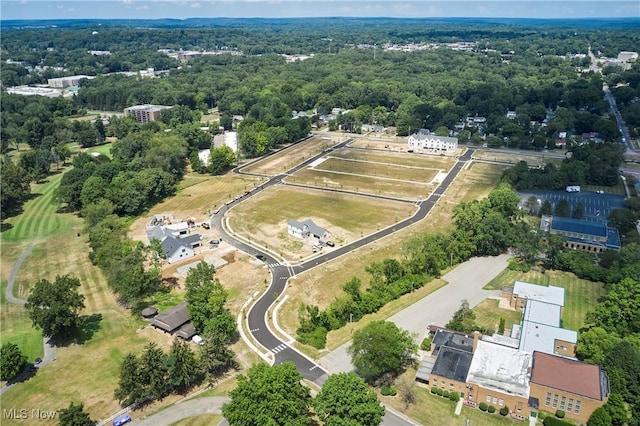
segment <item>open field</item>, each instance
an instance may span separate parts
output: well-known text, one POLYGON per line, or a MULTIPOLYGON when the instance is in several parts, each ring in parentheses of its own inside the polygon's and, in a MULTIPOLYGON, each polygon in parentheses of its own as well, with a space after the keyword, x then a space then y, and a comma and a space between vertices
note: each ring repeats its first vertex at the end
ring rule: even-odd
POLYGON ((253 189, 259 181, 255 178, 247 176, 240 176, 229 174, 222 176, 201 175, 196 173, 189 173, 180 184, 177 194, 156 205, 147 213, 136 220, 130 228, 130 237, 140 241, 146 241, 145 227, 152 215, 163 213, 168 213, 184 220, 191 217, 196 218, 196 224, 209 219, 210 213, 231 199, 249 189, 253 189))
POLYGON ((450 169, 454 163, 454 159, 449 157, 421 155, 390 151, 385 151, 357 148, 345 148, 331 152, 331 157, 372 162, 387 163, 397 165, 446 170, 450 169))
POLYGON ((360 175, 400 180, 411 182, 431 182, 438 172, 438 170, 413 166, 402 166, 389 163, 345 159, 329 157, 324 161, 312 169, 360 175))
MULTIPOLYGON (((79 278, 81 282, 80 292, 85 295, 86 308, 81 315, 100 315, 92 324, 92 330, 88 330, 83 342, 57 348, 56 361, 44 367, 31 379, 14 387, 2 397, 3 407, 36 407, 42 410, 55 410, 68 406, 70 401, 83 403, 93 419, 102 419, 119 410, 119 405, 113 398, 113 392, 117 384, 120 364, 127 352, 139 353, 149 341, 154 341, 166 350, 170 345, 173 337, 146 326, 146 322, 131 317, 129 312, 119 306, 100 271, 90 263, 87 255, 89 251, 81 219, 74 215, 55 213, 56 206, 51 203, 51 195, 60 179, 59 175, 51 178, 49 182, 34 188, 34 193, 40 195, 26 203, 23 214, 7 220, 14 226, 1 234, 2 249, 1 266, 3 289, 15 261, 30 242, 36 243, 33 252, 26 259, 16 278, 15 295, 26 297, 29 288, 38 280, 44 278, 52 280, 58 275, 69 273, 79 278)), ((33 328, 23 307, 6 303, 3 292, 0 312, 2 341, 15 341, 31 358, 42 355, 42 334, 33 328)), ((220 270, 217 275, 229 290, 231 310, 237 312, 244 301, 239 295, 248 282, 256 283, 245 290, 249 293, 260 287, 268 274, 263 265, 255 266, 249 263, 249 256, 239 255, 238 265, 247 265, 247 271, 229 266, 220 270)), ((241 366, 246 367, 255 362, 256 356, 240 341, 233 346, 241 366)), ((218 190, 239 188, 244 179, 234 179, 234 183, 219 183, 218 190)), ((172 396, 159 403, 153 404, 147 409, 152 411, 157 404, 166 404, 180 397, 172 396)), ((24 421, 3 419, 2 424, 23 424, 24 421)), ((176 301, 171 297, 165 297, 159 302, 171 305, 176 301)), ((231 266, 236 259, 227 259, 231 266)))
POLYGON ((544 285, 552 285, 565 288, 565 305, 563 310, 562 327, 577 331, 585 325, 584 321, 586 313, 593 309, 599 298, 605 294, 604 285, 581 279, 569 272, 557 271, 548 271, 542 272, 533 270, 527 273, 512 271, 506 269, 485 288, 499 289, 503 286, 511 286, 517 280, 544 285))
POLYGON ((281 186, 275 188, 271 188, 252 197, 229 211, 228 216, 233 231, 291 258, 311 254, 311 250, 303 250, 302 241, 287 234, 287 221, 291 219, 299 220, 312 219, 319 225, 328 230, 337 245, 342 245, 390 225, 414 213, 416 207, 410 204, 384 200, 378 200, 347 194, 333 193, 305 188, 281 186))
POLYGON ((494 150, 478 149, 474 154, 474 158, 490 161, 495 161, 508 162, 514 164, 518 163, 520 161, 524 161, 533 166, 552 163, 558 165, 564 160, 556 155, 561 152, 551 154, 548 153, 517 150, 494 150))
POLYGON ((488 164, 473 164, 469 169, 463 170, 425 220, 421 221, 390 236, 358 249, 350 254, 313 269, 291 281, 291 286, 287 293, 290 297, 279 311, 279 322, 282 328, 294 337, 298 323, 297 314, 300 303, 315 304, 324 309, 338 295, 342 293, 341 286, 353 276, 360 278, 365 286, 369 281, 369 276, 364 267, 373 262, 379 262, 387 258, 401 259, 402 245, 415 235, 427 232, 441 232, 450 229, 453 207, 461 201, 469 201, 486 197, 499 181, 504 167, 488 164))
POLYGON ((505 318, 505 329, 510 330, 514 324, 519 324, 521 321, 522 313, 518 311, 499 308, 499 301, 495 299, 486 299, 472 309, 476 316, 475 323, 486 329, 497 331, 501 318, 505 318))
POLYGON ((263 159, 259 160, 251 165, 243 169, 244 172, 253 173, 271 176, 279 174, 299 164, 309 158, 338 143, 338 139, 326 139, 319 136, 315 136, 303 142, 293 145, 263 159))
POLYGON ((366 194, 391 197, 409 200, 415 200, 426 198, 436 186, 423 182, 411 182, 387 179, 361 175, 346 174, 315 169, 304 169, 285 179, 287 183, 307 185, 319 188, 343 190, 358 192, 366 194))
POLYGON ((111 148, 113 144, 114 143, 107 143, 100 145, 89 148, 86 152, 90 154, 95 153, 103 154, 104 155, 112 159, 111 148))
MULTIPOLYGON (((420 384, 415 384, 416 401, 405 410, 403 406, 402 399, 400 395, 394 397, 388 396, 383 396, 378 393, 380 400, 389 405, 397 411, 409 416, 419 424, 426 426, 460 426, 471 425, 476 426, 527 425, 525 423, 500 416, 498 412, 491 414, 467 407, 463 405, 461 414, 457 416, 454 414, 456 403, 438 396, 432 395, 429 388, 420 384), (465 422, 469 419, 469 423, 465 422)), ((409 369, 402 377, 412 381, 415 379, 415 370, 409 369)))

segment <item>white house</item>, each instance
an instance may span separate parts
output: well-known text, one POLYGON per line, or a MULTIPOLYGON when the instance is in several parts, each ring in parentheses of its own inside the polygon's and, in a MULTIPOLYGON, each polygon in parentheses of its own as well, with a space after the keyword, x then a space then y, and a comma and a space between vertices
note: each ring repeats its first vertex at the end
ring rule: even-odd
POLYGON ((288 234, 301 239, 305 239, 310 236, 317 238, 322 242, 325 242, 329 239, 330 235, 325 229, 315 224, 312 220, 308 219, 304 221, 300 222, 292 219, 288 221, 288 234))
POLYGON ((200 246, 201 235, 197 234, 193 234, 183 238, 177 238, 170 235, 164 237, 161 242, 161 245, 165 253, 166 259, 170 264, 181 260, 195 256, 194 248, 200 246))
POLYGON ((458 138, 455 137, 439 136, 432 134, 426 129, 421 129, 416 133, 410 135, 408 139, 408 149, 427 149, 447 151, 456 151, 458 144, 458 138))

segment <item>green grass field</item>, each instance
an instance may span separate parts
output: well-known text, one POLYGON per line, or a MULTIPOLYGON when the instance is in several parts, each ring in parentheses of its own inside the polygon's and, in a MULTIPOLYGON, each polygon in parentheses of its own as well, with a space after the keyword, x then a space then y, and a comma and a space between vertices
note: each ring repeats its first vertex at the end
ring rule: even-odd
POLYGON ((542 272, 533 270, 527 273, 512 271, 507 269, 485 287, 489 289, 498 289, 504 286, 511 286, 515 280, 519 280, 536 284, 557 286, 565 288, 565 305, 563 310, 562 327, 577 331, 585 325, 585 315, 594 308, 600 297, 605 294, 604 285, 581 279, 571 273, 560 271, 548 271, 542 272))
POLYGON ((501 309, 498 307, 499 301, 494 299, 486 299, 472 309, 476 315, 476 319, 475 323, 484 328, 491 330, 497 330, 501 318, 505 318, 505 329, 511 329, 514 324, 518 324, 521 322, 522 312, 501 309))
MULTIPOLYGON (((414 389, 416 394, 416 401, 405 410, 403 408, 400 396, 390 397, 380 396, 380 400, 392 406, 395 410, 405 414, 418 423, 425 426, 463 426, 467 425, 480 426, 522 425, 524 423, 501 416, 498 413, 490 414, 477 409, 470 408, 463 405, 461 413, 459 416, 454 415, 456 403, 446 399, 431 394, 429 389, 420 385, 416 385, 414 389), (469 423, 466 422, 468 418, 469 423)), ((404 376, 412 379, 415 378, 415 371, 409 370, 404 376)))
POLYGON ((90 154, 95 153, 99 153, 104 155, 112 159, 111 148, 113 144, 111 143, 107 143, 89 148, 86 152, 90 154))
POLYGON ((7 283, 3 282, 1 287, 0 304, 2 308, 0 312, 1 331, 0 344, 3 345, 10 342, 16 344, 27 357, 28 360, 32 362, 35 358, 43 356, 43 346, 42 333, 34 329, 27 313, 22 306, 10 304, 6 301, 5 292, 7 283))
POLYGON ((2 232, 1 238, 3 242, 16 242, 31 241, 49 237, 53 235, 67 231, 72 226, 71 221, 68 215, 60 215, 56 213, 57 205, 52 202, 52 196, 61 179, 62 174, 58 174, 50 177, 46 183, 36 186, 32 191, 32 198, 24 206, 24 210, 22 214, 16 217, 8 219, 7 223, 11 224, 11 228, 2 232))

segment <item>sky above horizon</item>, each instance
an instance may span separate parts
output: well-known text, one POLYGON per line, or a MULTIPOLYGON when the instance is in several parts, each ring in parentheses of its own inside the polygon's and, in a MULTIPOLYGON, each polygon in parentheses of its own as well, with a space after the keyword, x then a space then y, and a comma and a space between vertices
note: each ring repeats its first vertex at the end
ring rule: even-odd
POLYGON ((331 16, 354 17, 395 17, 399 18, 464 17, 537 18, 554 19, 628 17, 640 18, 640 1, 596 0, 552 0, 542 1, 520 0, 497 0, 493 1, 473 0, 436 1, 424 0, 380 0, 376 1, 356 0, 347 1, 331 0, 144 0, 0 0, 0 20, 29 19, 149 19, 172 18, 178 19, 227 17, 238 18, 263 17, 268 18, 321 17, 331 16))

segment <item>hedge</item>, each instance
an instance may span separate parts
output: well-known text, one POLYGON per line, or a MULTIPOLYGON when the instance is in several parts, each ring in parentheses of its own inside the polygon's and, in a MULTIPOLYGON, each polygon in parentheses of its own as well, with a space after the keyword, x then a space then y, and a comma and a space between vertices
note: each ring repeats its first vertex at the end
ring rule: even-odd
POLYGON ((487 410, 490 413, 495 413, 496 409, 493 405, 490 405, 487 410))
POLYGON ((543 424, 545 426, 573 426, 572 424, 554 417, 549 416, 544 419, 543 424))
POLYGON ((385 385, 381 387, 381 394, 385 396, 395 396, 397 393, 396 389, 390 386, 385 385))
POLYGON ((556 411, 555 416, 560 419, 564 418, 565 417, 565 413, 564 411, 559 409, 559 410, 556 411))
POLYGON ((500 415, 504 416, 508 415, 509 411, 509 408, 505 406, 501 408, 499 412, 500 414, 500 415))
POLYGON ((486 403, 482 402, 480 404, 479 402, 478 408, 482 411, 487 411, 488 407, 486 403))

